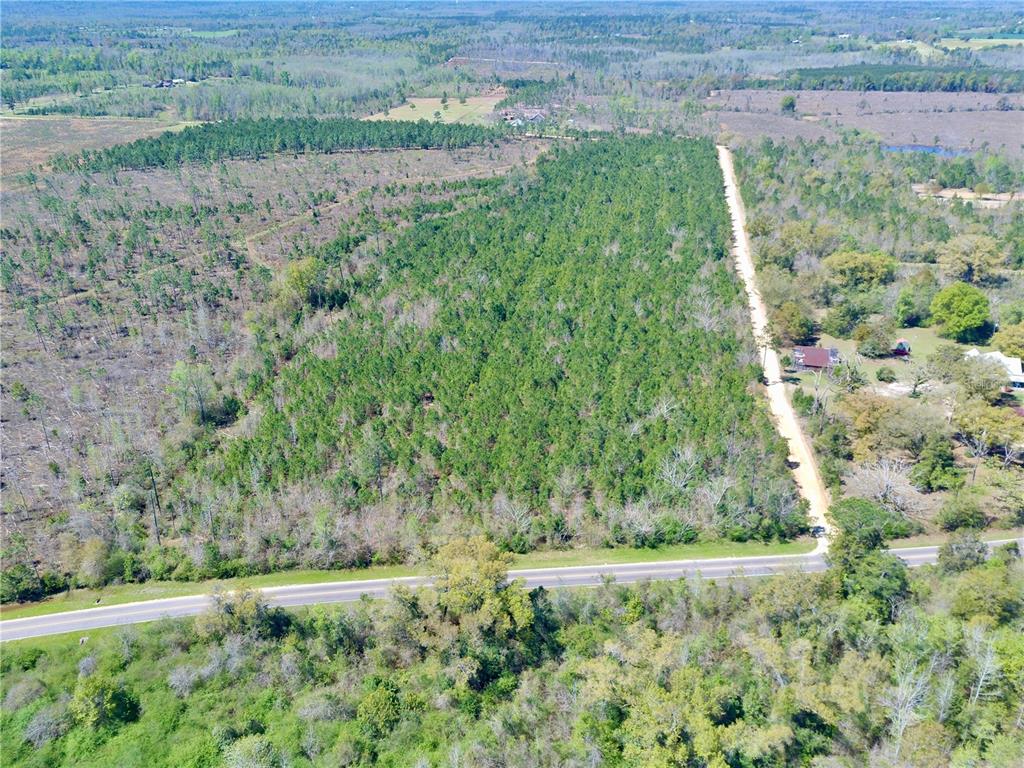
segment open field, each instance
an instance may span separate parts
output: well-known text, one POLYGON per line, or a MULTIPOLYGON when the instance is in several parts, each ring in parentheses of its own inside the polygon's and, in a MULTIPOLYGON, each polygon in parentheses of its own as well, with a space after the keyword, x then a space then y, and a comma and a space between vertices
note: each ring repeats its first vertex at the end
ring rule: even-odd
POLYGON ((930 44, 923 41, 902 39, 904 40, 900 40, 886 41, 882 43, 878 43, 876 47, 883 50, 888 49, 894 49, 911 50, 917 53, 926 61, 940 59, 945 54, 942 50, 930 44))
POLYGON ((805 115, 854 117, 873 114, 975 112, 999 111, 1000 100, 1015 109, 1024 109, 1024 94, 958 93, 934 92, 864 92, 829 90, 789 90, 753 89, 749 90, 725 90, 715 91, 705 99, 705 104, 718 106, 725 112, 734 111, 779 114, 782 96, 793 95, 796 99, 796 113, 805 115))
POLYGON ((464 105, 457 97, 449 97, 447 106, 443 104, 440 97, 409 98, 405 103, 386 112, 367 116, 367 120, 406 120, 413 121, 425 119, 431 121, 439 120, 446 123, 484 124, 489 123, 495 107, 504 97, 503 95, 466 97, 464 105))
POLYGON ((981 50, 1001 46, 1020 46, 1024 45, 1024 37, 982 38, 978 37, 965 40, 958 38, 944 38, 940 40, 938 46, 949 49, 966 48, 972 50, 981 50))
MULTIPOLYGON (((209 593, 217 589, 229 590, 244 587, 259 589, 272 586, 390 578, 426 574, 426 568, 414 566, 378 566, 359 569, 290 571, 252 577, 194 582, 153 582, 114 585, 101 589, 77 589, 34 603, 0 605, 0 617, 6 620, 131 602, 209 593)), ((739 542, 717 541, 639 549, 625 548, 542 551, 514 556, 513 569, 564 567, 600 564, 644 563, 675 560, 806 554, 814 550, 815 542, 808 538, 783 543, 739 542)))
POLYGON ((721 90, 704 99, 708 116, 742 138, 755 139, 761 136, 833 140, 837 137, 836 127, 854 128, 874 134, 886 144, 935 144, 948 148, 979 149, 985 144, 1015 157, 1024 157, 1024 134, 1021 130, 1024 94, 883 92, 750 90, 721 90), (796 116, 789 117, 781 115, 780 102, 786 94, 796 97, 796 116))
POLYGON ((2 178, 6 179, 45 164, 53 155, 73 153, 87 149, 102 148, 160 134, 168 130, 179 130, 189 124, 185 122, 170 123, 156 119, 128 118, 81 118, 56 116, 34 117, 17 117, 6 115, 0 118, 0 139, 3 143, 2 178))

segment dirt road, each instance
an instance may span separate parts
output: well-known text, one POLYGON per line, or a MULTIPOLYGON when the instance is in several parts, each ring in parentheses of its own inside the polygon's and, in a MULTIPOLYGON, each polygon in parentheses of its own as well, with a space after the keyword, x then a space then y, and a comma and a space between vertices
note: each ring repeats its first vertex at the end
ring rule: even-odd
MULTIPOLYGON (((782 370, 777 350, 771 345, 766 308, 756 284, 756 277, 749 238, 747 233, 745 211, 739 192, 731 153, 726 146, 718 146, 718 156, 724 179, 727 202, 733 226, 734 240, 733 254, 736 269, 742 280, 748 297, 753 334, 762 358, 770 409, 779 433, 788 443, 793 474, 801 494, 808 502, 812 525, 822 526, 829 535, 832 529, 826 515, 829 504, 829 493, 822 480, 813 453, 789 400, 782 378, 782 370)), ((816 552, 825 552, 828 547, 828 535, 819 538, 816 552)))

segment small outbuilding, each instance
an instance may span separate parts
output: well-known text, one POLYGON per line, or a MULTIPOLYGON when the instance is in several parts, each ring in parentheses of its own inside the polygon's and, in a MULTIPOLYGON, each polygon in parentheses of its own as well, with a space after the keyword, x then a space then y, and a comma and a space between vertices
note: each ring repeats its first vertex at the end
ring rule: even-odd
POLYGON ((832 368, 840 362, 839 350, 835 347, 825 348, 809 346, 795 346, 791 355, 794 365, 798 370, 827 370, 832 368))
POLYGON ((911 346, 909 340, 901 338, 896 341, 891 353, 895 356, 904 357, 909 357, 911 353, 911 346))

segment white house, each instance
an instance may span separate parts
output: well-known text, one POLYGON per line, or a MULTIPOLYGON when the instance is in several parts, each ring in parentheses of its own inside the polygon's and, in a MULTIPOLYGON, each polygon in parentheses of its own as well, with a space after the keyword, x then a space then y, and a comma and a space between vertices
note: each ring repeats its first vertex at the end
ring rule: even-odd
POLYGON ((1010 357, 997 351, 983 353, 975 348, 966 353, 965 358, 975 358, 995 362, 1003 366, 1006 370, 1008 374, 1010 385, 1015 388, 1024 388, 1024 370, 1022 370, 1022 360, 1018 357, 1010 357))

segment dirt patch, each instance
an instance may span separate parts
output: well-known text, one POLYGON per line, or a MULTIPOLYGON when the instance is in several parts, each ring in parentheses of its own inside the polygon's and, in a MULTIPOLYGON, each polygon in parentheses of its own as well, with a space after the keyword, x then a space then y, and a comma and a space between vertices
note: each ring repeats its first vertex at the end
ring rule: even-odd
POLYGON ((803 121, 789 117, 764 113, 759 114, 742 112, 706 112, 704 117, 717 121, 721 131, 745 140, 756 140, 766 136, 782 139, 792 139, 801 138, 808 141, 816 141, 820 138, 830 142, 838 140, 838 134, 830 127, 817 122, 803 121))
POLYGON ((1024 201, 1024 192, 987 193, 981 194, 967 188, 953 188, 937 189, 928 183, 916 183, 911 185, 915 193, 922 199, 928 198, 947 201, 959 200, 970 201, 977 207, 993 209, 1002 207, 1012 202, 1024 201))
POLYGON ((2 145, 2 176, 5 180, 20 173, 37 168, 56 155, 106 147, 160 134, 168 130, 178 130, 188 123, 170 124, 160 120, 117 118, 28 117, 3 116, 0 120, 0 141, 2 145))

